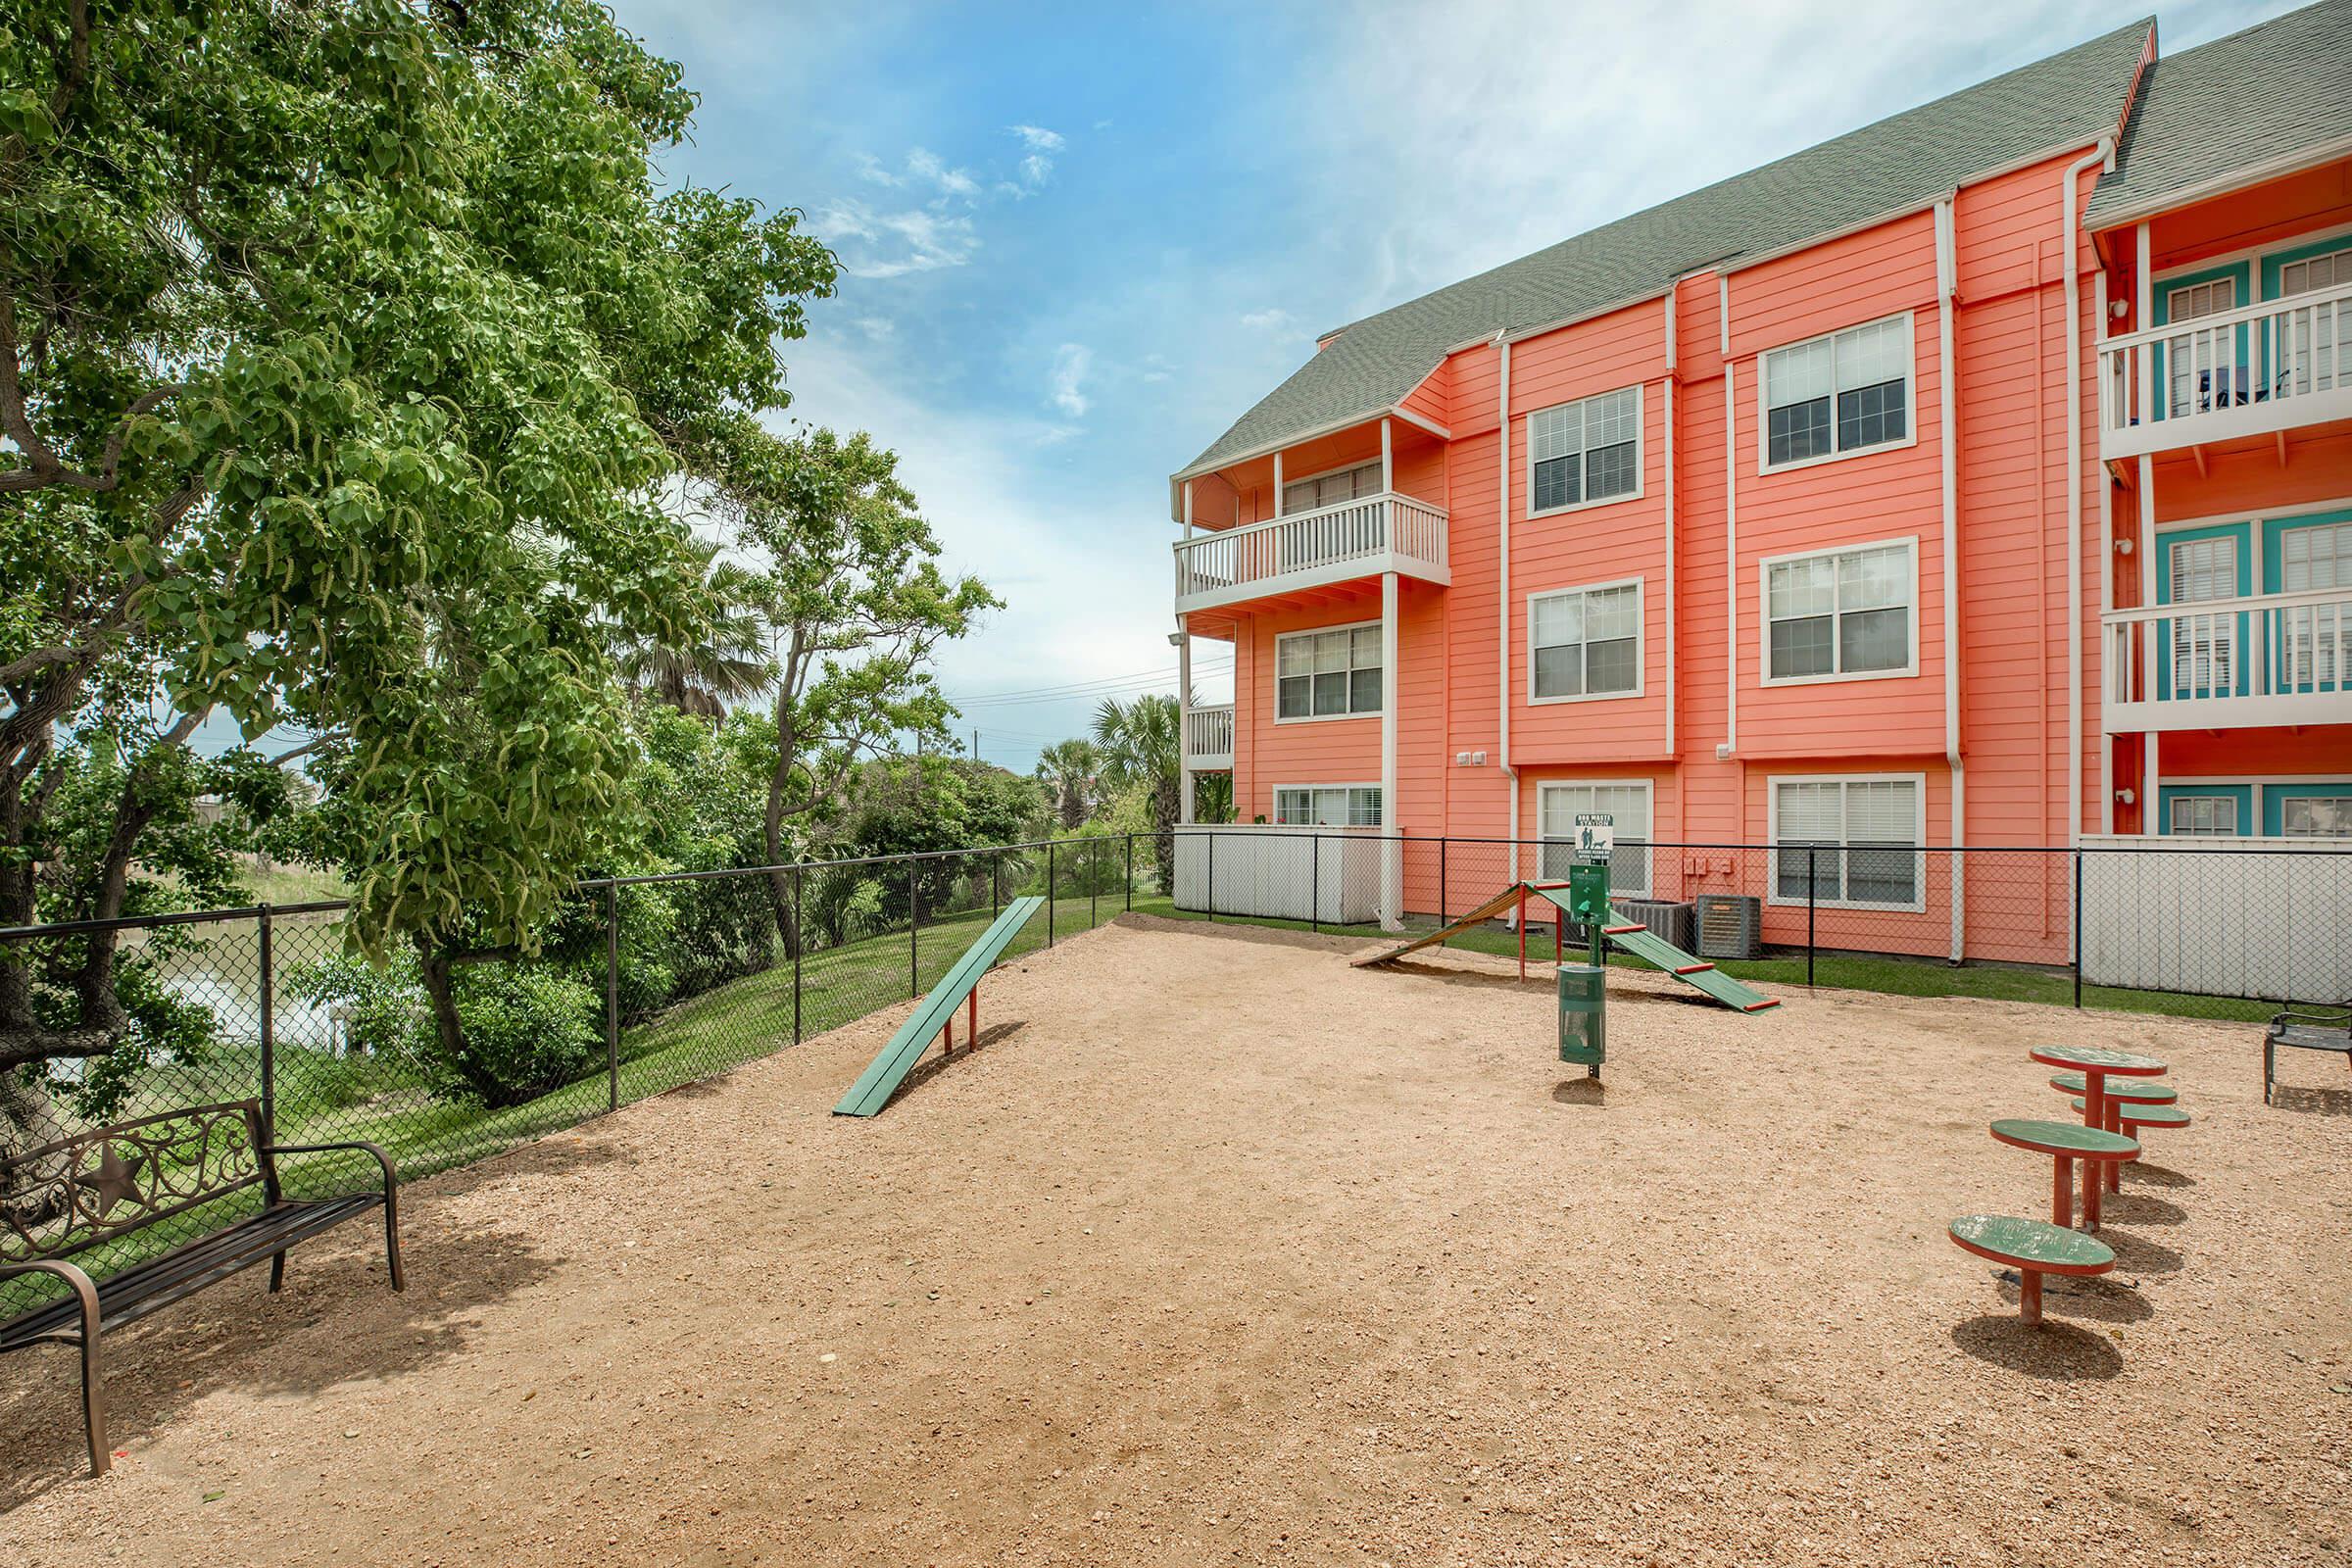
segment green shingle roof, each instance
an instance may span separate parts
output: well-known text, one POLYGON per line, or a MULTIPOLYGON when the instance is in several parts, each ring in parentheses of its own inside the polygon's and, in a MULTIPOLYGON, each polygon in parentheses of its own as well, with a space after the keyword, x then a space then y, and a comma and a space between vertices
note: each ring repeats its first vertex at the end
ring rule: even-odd
POLYGON ((2352 138, 2352 0, 2329 0, 2156 62, 2142 85, 2138 107, 2127 125, 2117 170, 2099 180, 2087 210, 2092 226, 2142 215, 2234 171, 2259 169, 2352 138))
POLYGON ((1455 348, 1481 337, 1571 318, 1663 292, 1678 275, 1729 258, 1773 252, 1923 203, 1974 176, 2046 151, 2085 145, 2118 123, 2154 22, 2149 18, 1972 87, 1613 222, 1355 322, 1251 409, 1182 471, 1196 473, 1318 430, 1375 416, 1400 401, 1455 348))

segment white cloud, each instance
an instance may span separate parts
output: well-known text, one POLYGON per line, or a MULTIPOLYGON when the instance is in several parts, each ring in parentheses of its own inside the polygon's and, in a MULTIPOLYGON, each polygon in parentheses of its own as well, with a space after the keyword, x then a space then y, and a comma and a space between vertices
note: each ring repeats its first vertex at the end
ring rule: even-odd
POLYGON ((1028 124, 1016 124, 1005 128, 1021 142, 1027 152, 1018 165, 1019 174, 1017 182, 1004 182, 999 187, 1002 192, 1018 200, 1034 192, 1048 181, 1054 169, 1055 157, 1066 148, 1066 138, 1054 130, 1028 124))
POLYGON ((949 216, 927 208, 879 213, 858 199, 842 198, 817 211, 810 222, 811 231, 836 249, 845 270, 856 276, 880 279, 966 265, 981 244, 970 217, 949 216))
POLYGON ((1051 375, 1051 402, 1071 418, 1083 417, 1092 405, 1083 388, 1092 368, 1093 353, 1085 344, 1065 343, 1057 349, 1051 375))
POLYGON ((1297 318, 1288 311, 1278 308, 1268 308, 1244 314, 1240 319, 1245 328, 1287 334, 1297 330, 1297 318))
POLYGON ((895 336, 896 322, 887 317, 861 316, 850 318, 849 324, 858 330, 869 340, 876 343, 887 342, 895 336))

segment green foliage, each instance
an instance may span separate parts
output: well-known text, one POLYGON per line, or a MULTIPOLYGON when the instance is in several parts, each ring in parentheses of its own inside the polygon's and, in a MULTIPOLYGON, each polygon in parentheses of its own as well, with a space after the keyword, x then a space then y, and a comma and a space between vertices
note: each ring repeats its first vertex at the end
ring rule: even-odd
POLYGON ((1035 775, 1063 830, 1074 830, 1102 806, 1104 793, 1101 779, 1102 760, 1098 748, 1090 741, 1074 737, 1042 749, 1035 775))
POLYGON ((496 1108, 517 1104, 583 1077, 602 1055, 601 999, 591 987, 551 967, 535 964, 491 964, 461 968, 452 989, 463 1026, 464 1049, 454 1053, 443 1048, 413 959, 382 966, 350 957, 334 957, 289 972, 292 993, 313 1004, 345 1008, 351 1048, 406 1066, 436 1096, 454 1102, 496 1108))
MULTIPOLYGON (((1032 781, 992 765, 965 760, 927 756, 886 759, 864 764, 849 781, 847 806, 827 832, 833 854, 858 857, 934 853, 1027 841, 1046 829, 1046 817, 1032 781)), ((909 912, 909 876, 927 916, 986 899, 986 889, 975 895, 959 886, 987 873, 984 865, 967 857, 944 858, 864 873, 880 882, 878 916, 890 923, 904 922, 909 912)))
POLYGON ((1141 791, 1151 804, 1152 862, 1161 892, 1172 892, 1174 857, 1173 830, 1178 818, 1181 776, 1181 706, 1173 696, 1143 696, 1124 704, 1108 698, 1099 707, 1094 725, 1094 740, 1101 753, 1102 777, 1112 789, 1141 791))
POLYGON ((614 634, 685 647, 707 633, 709 599, 684 527, 662 504, 677 473, 715 438, 785 402, 775 343, 803 333, 805 300, 831 292, 834 261, 788 214, 692 187, 659 188, 651 159, 684 134, 692 105, 675 66, 649 54, 591 0, 513 0, 460 7, 374 0, 124 0, 0 25, 0 407, 11 442, 0 450, 0 553, 11 564, 0 606, 0 758, 13 808, 52 742, 113 669, 152 671, 178 712, 224 709, 253 736, 285 721, 328 737, 317 850, 354 872, 354 937, 377 956, 409 942, 529 945, 579 868, 616 853, 633 749, 608 648, 614 634))

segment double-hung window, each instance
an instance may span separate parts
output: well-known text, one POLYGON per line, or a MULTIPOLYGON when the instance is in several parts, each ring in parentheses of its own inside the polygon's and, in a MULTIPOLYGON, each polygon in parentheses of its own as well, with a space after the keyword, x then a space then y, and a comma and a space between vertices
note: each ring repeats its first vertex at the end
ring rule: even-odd
POLYGON ((1377 494, 1381 488, 1382 463, 1376 461, 1287 483, 1283 492, 1283 511, 1286 515, 1303 513, 1377 494))
POLYGON ((1332 718, 1378 713, 1383 705, 1383 674, 1380 628, 1377 622, 1316 631, 1286 634, 1277 639, 1276 721, 1332 718))
MULTIPOLYGON (((2338 690, 2352 674, 2346 660, 2352 657, 2352 613, 2339 602, 2288 607, 2278 612, 2287 676, 2298 689, 2338 690)), ((2288 593, 2352 587, 2352 521, 2288 528, 2280 537, 2281 588, 2288 593)))
POLYGON ((1768 559, 1763 564, 1766 684, 1865 676, 1909 674, 1916 670, 1916 543, 1902 540, 1803 556, 1768 559))
MULTIPOLYGON (((2274 396, 2300 396, 2352 384, 2352 302, 2340 298, 2288 311, 2278 321, 2279 363, 2272 372, 2278 379, 2274 396)), ((2279 294, 2285 299, 2352 283, 2352 246, 2284 265, 2279 272, 2279 294)))
MULTIPOLYGON (((2235 327, 2193 328, 2168 338, 2165 347, 2170 385, 2169 412, 2176 416, 2246 401, 2246 369, 2242 362, 2243 330, 2235 327)), ((2166 296, 2167 323, 2176 325, 2235 309, 2237 302, 2235 277, 2224 277, 2171 289, 2166 296)))
POLYGON ((1530 599, 1530 702, 1540 703, 1641 694, 1642 687, 1642 584, 1639 580, 1537 595, 1530 599))
POLYGON ((1548 880, 1564 880, 1573 861, 1576 821, 1579 814, 1600 812, 1613 816, 1614 847, 1610 864, 1610 890, 1617 896, 1645 897, 1650 891, 1651 786, 1646 782, 1613 783, 1545 782, 1539 787, 1539 830, 1542 841, 1542 875, 1548 880))
POLYGON ((2288 794, 2280 802, 2280 831, 2282 836, 2292 838, 2352 838, 2352 788, 2333 793, 2288 794))
POLYGON ((2232 794, 2198 794, 2173 793, 2168 798, 2166 830, 2170 836, 2206 836, 2231 837, 2239 835, 2238 801, 2232 794))
POLYGON ((1275 788, 1275 822, 1280 825, 1348 826, 1382 826, 1383 790, 1376 785, 1314 785, 1306 786, 1283 786, 1275 788))
POLYGON ((1776 849, 1775 903, 1806 902, 1810 869, 1812 899, 1824 905, 1917 910, 1923 908, 1923 781, 1916 776, 1773 779, 1772 833, 1776 849))
POLYGON ((1642 389, 1638 385, 1533 412, 1528 417, 1528 489, 1530 516, 1642 495, 1641 430, 1642 389))
POLYGON ((1908 442, 1911 438, 1913 318, 1906 314, 1769 351, 1762 356, 1761 395, 1764 411, 1765 470, 1908 442))

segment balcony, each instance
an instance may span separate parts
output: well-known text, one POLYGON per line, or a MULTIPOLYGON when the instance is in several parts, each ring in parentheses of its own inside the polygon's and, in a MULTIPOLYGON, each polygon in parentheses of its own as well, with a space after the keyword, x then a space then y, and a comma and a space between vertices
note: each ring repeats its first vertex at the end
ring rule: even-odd
POLYGON ((2101 728, 2108 733, 2352 722, 2352 589, 2328 589, 2112 612, 2102 616, 2106 655, 2101 728))
POLYGON ((2338 285, 2106 339, 2100 345, 2101 457, 2111 460, 2285 431, 2352 416, 2352 285, 2338 285))
POLYGON ((1232 704, 1210 707, 1194 707, 1189 710, 1185 729, 1183 766, 1194 770, 1226 771, 1233 767, 1235 710, 1232 704))
POLYGON ((1446 513, 1414 498, 1390 492, 1182 540, 1174 544, 1176 612, 1185 612, 1311 590, 1392 571, 1437 583, 1449 583, 1446 513))

